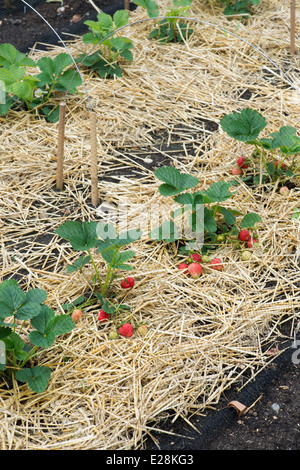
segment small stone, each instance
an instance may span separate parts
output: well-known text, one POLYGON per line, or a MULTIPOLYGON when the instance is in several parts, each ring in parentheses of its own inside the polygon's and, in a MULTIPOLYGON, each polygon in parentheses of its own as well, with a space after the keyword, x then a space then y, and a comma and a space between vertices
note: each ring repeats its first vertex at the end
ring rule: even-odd
POLYGON ((271 408, 277 413, 279 412, 280 408, 280 407, 277 403, 273 403, 271 408))

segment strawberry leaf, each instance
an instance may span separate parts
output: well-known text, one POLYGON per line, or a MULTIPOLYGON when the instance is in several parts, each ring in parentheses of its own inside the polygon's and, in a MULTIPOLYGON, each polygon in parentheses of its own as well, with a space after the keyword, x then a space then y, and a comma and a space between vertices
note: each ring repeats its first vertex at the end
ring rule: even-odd
POLYGON ((88 222, 70 221, 65 221, 55 232, 62 238, 68 240, 71 244, 74 250, 79 251, 85 251, 91 248, 96 246, 98 241, 96 232, 97 222, 95 221, 88 222))
POLYGON ((239 113, 237 112, 230 114, 226 115, 221 119, 220 123, 221 127, 229 136, 234 138, 237 140, 245 142, 250 143, 257 139, 260 132, 266 127, 267 123, 266 119, 257 111, 250 108, 246 108, 239 113))
POLYGON ((262 221, 261 217, 256 213, 253 212, 253 213, 246 214, 243 218, 240 224, 240 227, 244 229, 247 228, 251 228, 257 223, 262 221))
POLYGON ((177 169, 171 166, 165 166, 157 169, 154 173, 156 177, 165 183, 159 187, 160 194, 166 197, 176 195, 188 189, 195 187, 199 182, 198 178, 188 174, 182 173, 177 169))
POLYGON ((224 181, 220 181, 215 183, 214 183, 206 190, 204 194, 209 198, 211 202, 220 202, 224 201, 228 199, 234 194, 229 191, 229 189, 232 185, 231 181, 228 183, 224 181))
POLYGON ((167 243, 172 242, 179 239, 180 237, 177 231, 177 230, 176 226, 173 221, 164 221, 160 226, 153 229, 150 234, 150 237, 155 240, 161 241, 163 240, 167 242, 167 243))
POLYGON ((159 11, 158 6, 156 2, 152 0, 133 0, 133 3, 146 9, 148 14, 149 18, 154 18, 158 16, 159 15, 159 11))
POLYGON ((42 366, 36 366, 30 369, 25 368, 16 372, 15 377, 18 381, 26 382, 31 389, 33 391, 37 393, 41 393, 47 388, 51 373, 50 367, 42 366))

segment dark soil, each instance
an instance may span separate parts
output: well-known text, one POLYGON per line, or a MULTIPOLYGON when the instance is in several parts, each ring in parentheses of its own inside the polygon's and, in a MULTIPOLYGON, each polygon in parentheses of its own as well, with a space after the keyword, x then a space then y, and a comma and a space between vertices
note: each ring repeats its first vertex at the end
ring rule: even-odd
MULTIPOLYGON (((248 386, 252 389, 242 399, 247 406, 246 413, 239 417, 235 409, 227 407, 229 402, 239 397, 238 390, 233 389, 225 393, 216 410, 209 411, 207 418, 187 417, 192 426, 184 420, 177 419, 173 425, 171 415, 166 417, 159 427, 180 435, 180 437, 162 433, 153 433, 156 443, 152 440, 147 440, 147 450, 190 450, 298 450, 300 445, 300 340, 296 349, 291 349, 292 339, 286 347, 290 353, 280 355, 278 365, 275 361, 264 373, 263 385, 258 388, 255 383, 248 386), (204 431, 201 435, 196 429, 204 431)), ((58 38, 37 14, 27 7, 19 0, 12 0, 10 9, 6 10, 1 1, 0 20, 0 43, 9 42, 22 52, 28 52, 36 42, 51 44, 57 43, 58 38)), ((61 3, 36 0, 28 0, 46 19, 65 41, 71 37, 63 33, 76 34, 83 34, 87 29, 83 22, 89 19, 95 19, 97 13, 88 1, 76 0, 65 0, 64 11, 57 11, 61 3)), ((93 0, 97 7, 110 14, 124 6, 123 1, 113 0, 93 0)), ((160 148, 161 143, 158 135, 156 148, 160 148)), ((283 345, 277 344, 275 346, 282 350, 283 345)))
MULTIPOLYGON (((13 44, 20 52, 28 52, 31 47, 37 42, 48 44, 57 43, 58 37, 38 14, 20 0, 11 0, 11 6, 8 10, 3 7, 3 1, 1 1, 0 12, 0 43, 4 42, 13 44)), ((78 35, 87 32, 88 27, 83 23, 88 20, 95 20, 97 15, 95 8, 86 0, 67 0, 63 2, 63 10, 61 10, 61 5, 60 1, 28 0, 26 3, 30 5, 49 22, 63 41, 73 39, 67 34, 73 34, 78 35)), ((113 14, 116 10, 124 8, 124 1, 120 0, 95 0, 93 3, 101 10, 109 14, 113 14)), ((43 48, 39 45, 39 49, 43 48)))

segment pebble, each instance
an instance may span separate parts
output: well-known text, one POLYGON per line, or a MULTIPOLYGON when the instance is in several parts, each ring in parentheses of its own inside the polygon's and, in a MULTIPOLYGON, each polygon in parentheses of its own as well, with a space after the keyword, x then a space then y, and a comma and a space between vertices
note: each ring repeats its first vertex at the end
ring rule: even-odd
POLYGON ((280 408, 280 407, 277 403, 273 403, 272 405, 272 409, 277 413, 279 412, 280 408))

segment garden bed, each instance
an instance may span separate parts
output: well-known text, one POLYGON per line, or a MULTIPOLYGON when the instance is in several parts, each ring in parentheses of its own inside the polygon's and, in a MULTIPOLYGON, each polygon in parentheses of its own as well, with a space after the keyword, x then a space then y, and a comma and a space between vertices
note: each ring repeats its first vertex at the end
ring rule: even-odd
MULTIPOLYGON (((131 305, 128 321, 147 323, 149 330, 146 338, 136 335, 111 341, 108 336, 114 320, 100 326, 95 314, 100 306, 87 308, 73 331, 38 358, 39 363, 50 366, 52 373, 48 389, 37 395, 16 381, 0 385, 2 447, 12 449, 81 449, 124 450, 144 448, 148 436, 157 444, 156 432, 163 430, 163 420, 171 415, 173 422, 196 414, 200 422, 209 409, 217 407, 225 393, 233 387, 240 388, 271 362, 269 351, 285 340, 292 341, 299 322, 299 222, 291 216, 299 206, 299 178, 287 196, 280 195, 277 184, 252 187, 232 176, 237 157, 247 152, 245 145, 228 137, 219 124, 223 116, 249 107, 262 113, 268 121, 267 132, 275 132, 283 125, 298 127, 299 96, 273 65, 248 44, 256 38, 255 46, 262 50, 296 83, 299 66, 297 56, 290 57, 286 29, 288 6, 283 11, 275 0, 263 4, 245 26, 240 24, 237 32, 247 43, 221 30, 235 31, 236 25, 205 5, 195 2, 191 15, 205 22, 193 24, 194 33, 186 44, 162 44, 147 39, 151 26, 148 22, 136 24, 125 32, 134 42, 134 62, 124 63, 123 76, 115 80, 103 79, 85 71, 84 78, 92 105, 97 114, 100 206, 95 208, 91 202, 89 106, 82 86, 82 96, 72 95, 67 101, 63 192, 55 189, 57 125, 21 112, 13 112, 0 119, 2 131, 0 196, 2 279, 14 278, 25 288, 39 287, 48 291, 47 303, 58 312, 63 312, 62 305, 88 292, 89 285, 78 273, 68 274, 65 267, 75 259, 69 244, 54 232, 66 220, 106 220, 101 208, 103 202, 128 208, 128 226, 143 225, 145 214, 155 206, 167 204, 158 191, 158 182, 153 173, 156 168, 170 165, 199 178, 201 189, 221 180, 232 181, 235 194, 227 203, 229 208, 258 213, 262 220, 258 230, 259 246, 255 247, 250 261, 241 261, 239 250, 233 245, 223 244, 217 252, 224 265, 222 273, 204 267, 202 276, 196 280, 181 275, 177 265, 183 260, 177 241, 170 244, 149 240, 147 233, 134 244, 134 289, 124 294, 117 281, 113 284, 115 297, 131 305), (207 23, 219 25, 218 30, 207 23)), ((87 47, 76 39, 68 45, 74 54, 87 47)), ((138 8, 131 16, 132 21, 146 17, 138 8)), ((53 57, 63 49, 55 46, 46 54, 53 57)), ((105 265, 99 256, 99 272, 104 275, 105 265)), ((36 45, 33 53, 37 58, 44 55, 36 45)))

